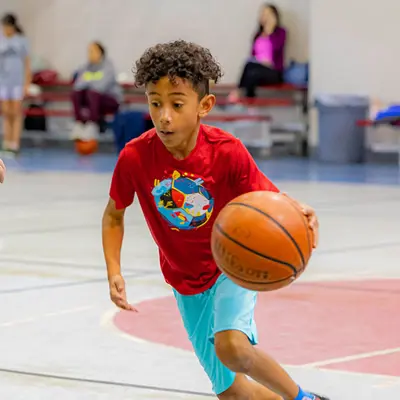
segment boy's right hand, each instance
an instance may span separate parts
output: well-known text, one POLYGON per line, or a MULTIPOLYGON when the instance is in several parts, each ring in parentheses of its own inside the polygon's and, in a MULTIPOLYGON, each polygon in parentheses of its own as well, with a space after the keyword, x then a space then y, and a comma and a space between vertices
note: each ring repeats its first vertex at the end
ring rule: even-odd
POLYGON ((110 296, 111 299, 116 306, 124 310, 137 312, 137 309, 135 308, 127 302, 127 299, 125 287, 125 281, 121 275, 114 275, 109 278, 110 296))

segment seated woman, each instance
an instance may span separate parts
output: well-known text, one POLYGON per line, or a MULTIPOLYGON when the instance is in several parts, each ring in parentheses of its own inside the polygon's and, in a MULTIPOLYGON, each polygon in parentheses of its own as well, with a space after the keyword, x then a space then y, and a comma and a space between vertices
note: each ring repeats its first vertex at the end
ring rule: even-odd
POLYGON ((106 56, 106 51, 103 45, 98 42, 94 42, 89 45, 88 52, 88 63, 78 70, 75 76, 72 98, 75 119, 76 123, 72 132, 72 139, 77 139, 88 140, 97 138, 101 121, 106 114, 116 113, 122 100, 122 90, 116 79, 115 71, 112 63, 106 56))
POLYGON ((280 24, 280 14, 276 6, 269 4, 265 4, 261 11, 259 23, 259 28, 253 40, 252 52, 252 56, 247 62, 244 69, 237 89, 230 93, 228 100, 235 103, 240 97, 240 89, 245 90, 245 96, 251 98, 256 96, 256 88, 260 86, 265 86, 278 84, 283 81, 284 61, 284 51, 286 40, 286 30, 280 24))

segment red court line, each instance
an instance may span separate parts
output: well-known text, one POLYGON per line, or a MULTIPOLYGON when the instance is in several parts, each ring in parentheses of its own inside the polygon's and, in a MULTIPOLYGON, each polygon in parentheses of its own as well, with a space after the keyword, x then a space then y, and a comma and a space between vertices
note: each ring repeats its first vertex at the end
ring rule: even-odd
MULTIPOLYGON (((260 295, 256 311, 256 319, 259 332, 260 347, 285 364, 294 365, 301 365, 400 347, 400 280, 375 280, 369 281, 309 283, 299 283, 285 289, 260 295)), ((145 340, 187 350, 192 350, 181 322, 173 296, 166 298, 151 300, 137 304, 140 314, 122 313, 116 314, 114 322, 119 329, 127 333, 145 340)), ((377 366, 372 362, 369 372, 382 373, 377 356, 377 366)), ((365 361, 360 360, 355 364, 355 369, 361 369, 360 365, 365 361)), ((389 372, 393 372, 394 367, 390 367, 389 372)), ((346 362, 341 366, 346 369, 346 362)))

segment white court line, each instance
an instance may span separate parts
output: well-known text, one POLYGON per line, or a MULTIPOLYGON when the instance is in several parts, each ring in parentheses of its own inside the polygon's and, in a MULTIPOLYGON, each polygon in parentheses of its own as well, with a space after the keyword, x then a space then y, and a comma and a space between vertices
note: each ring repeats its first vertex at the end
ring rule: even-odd
POLYGON ((143 340, 141 339, 128 334, 121 331, 117 328, 113 321, 114 317, 119 311, 118 309, 108 310, 101 318, 100 326, 101 326, 110 330, 115 333, 119 336, 129 340, 144 344, 145 343, 150 343, 143 340))
POLYGON ((169 349, 172 349, 178 353, 185 354, 185 355, 193 353, 194 355, 194 351, 190 351, 156 342, 148 341, 130 334, 123 332, 115 325, 113 321, 114 317, 119 311, 118 309, 114 309, 108 311, 102 316, 100 324, 103 327, 108 329, 119 336, 123 338, 140 344, 144 344, 148 345, 161 347, 169 349))
POLYGON ((362 353, 355 355, 337 358, 330 359, 306 364, 302 364, 301 367, 309 367, 313 368, 318 367, 323 367, 329 365, 358 360, 368 358, 379 356, 392 354, 400 352, 400 347, 395 348, 378 351, 370 352, 366 353, 362 353))
POLYGON ((91 305, 90 306, 86 306, 77 308, 64 310, 55 312, 48 313, 33 317, 25 318, 27 319, 16 320, 5 322, 0 324, 0 327, 7 327, 24 324, 36 321, 40 319, 45 318, 59 316, 67 314, 79 313, 80 312, 86 311, 93 308, 95 306, 91 305))
POLYGON ((304 365, 294 365, 282 364, 283 367, 291 370, 314 371, 319 371, 331 375, 336 374, 358 377, 371 377, 381 379, 385 381, 396 381, 400 385, 400 377, 381 374, 369 373, 360 372, 354 371, 350 371, 342 369, 331 369, 320 367, 321 368, 313 367, 307 367, 304 365))
POLYGON ((310 275, 316 270, 317 266, 310 266, 301 277, 298 281, 296 281, 291 285, 300 285, 306 283, 328 283, 326 284, 337 282, 341 283, 368 282, 379 280, 380 281, 390 281, 394 279, 400 279, 400 272, 395 272, 390 276, 375 275, 373 272, 367 274, 360 272, 360 274, 352 273, 353 274, 339 272, 335 274, 320 272, 316 275, 310 275))
POLYGON ((46 317, 50 317, 68 314, 81 312, 84 311, 91 309, 95 306, 91 305, 88 305, 88 306, 79 307, 79 308, 63 310, 62 311, 47 313, 43 315, 46 317))
MULTIPOLYGON (((380 374, 365 373, 353 371, 324 369, 323 366, 339 362, 343 360, 356 359, 356 357, 365 358, 377 355, 391 354, 400 351, 400 348, 392 349, 362 354, 357 356, 352 356, 334 359, 318 362, 300 365, 290 365, 288 364, 282 365, 285 369, 298 370, 318 370, 330 374, 341 374, 349 376, 362 377, 364 378, 368 376, 381 379, 384 381, 373 386, 379 388, 390 387, 400 385, 400 376, 396 377, 380 374)), ((100 325, 122 338, 141 344, 160 347, 159 348, 171 349, 180 354, 190 354, 194 355, 194 351, 190 350, 186 350, 179 348, 145 340, 126 333, 119 330, 113 322, 114 316, 120 311, 117 309, 112 309, 103 314, 100 325)))
POLYGON ((394 379, 389 379, 386 381, 379 384, 374 385, 371 387, 378 388, 387 388, 395 386, 400 386, 400 379, 398 378, 392 378, 394 379))
POLYGON ((23 263, 25 261, 31 263, 44 264, 48 264, 52 263, 54 264, 58 264, 62 261, 62 264, 74 266, 79 267, 86 267, 94 266, 94 263, 79 262, 72 260, 63 258, 62 260, 55 258, 35 257, 29 256, 23 257, 25 256, 2 255, 0 258, 0 262, 5 261, 11 261, 23 263))
MULTIPOLYGON (((327 273, 320 273, 317 275, 311 275, 306 272, 295 284, 328 282, 345 281, 357 282, 358 281, 385 280, 400 279, 400 272, 394 273, 390 276, 384 276, 371 272, 370 274, 360 275, 339 272, 335 274, 327 273)), ((28 264, 45 264, 44 267, 49 267, 49 264, 53 264, 57 265, 61 263, 62 265, 74 267, 91 268, 97 271, 102 264, 100 262, 99 264, 66 259, 61 260, 56 258, 34 257, 30 256, 24 257, 25 256, 1 255, 0 258, 0 263, 10 261, 17 262, 23 264, 25 260, 28 264)), ((307 270, 313 272, 317 268, 311 265, 307 270)), ((139 276, 131 277, 136 280, 145 279, 139 276)), ((153 274, 158 274, 160 269, 157 269, 153 274)), ((128 273, 135 272, 134 269, 128 273)), ((315 256, 319 256, 316 252, 315 256)), ((138 273, 142 272, 142 268, 138 273)), ((325 255, 322 253, 321 257, 325 255)))
MULTIPOLYGON (((82 268, 91 269, 98 272, 105 268, 105 264, 103 260, 91 262, 79 261, 64 258, 52 258, 44 257, 26 256, 0 255, 0 263, 13 262, 23 265, 25 261, 29 265, 35 264, 39 267, 48 268, 52 266, 61 266, 66 268, 70 267, 77 268, 82 268)), ((143 262, 138 270, 135 270, 134 268, 130 268, 124 273, 128 274, 135 273, 141 274, 147 266, 153 267, 155 264, 158 268, 157 273, 159 269, 158 264, 148 263, 143 262)), ((151 272, 150 268, 148 272, 151 272)))

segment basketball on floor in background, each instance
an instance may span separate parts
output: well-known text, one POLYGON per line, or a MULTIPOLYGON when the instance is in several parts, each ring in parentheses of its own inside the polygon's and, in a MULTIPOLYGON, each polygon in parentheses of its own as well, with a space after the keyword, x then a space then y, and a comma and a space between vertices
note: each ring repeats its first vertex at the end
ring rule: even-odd
POLYGON ((98 141, 94 139, 90 139, 92 140, 76 140, 75 143, 75 149, 78 154, 83 156, 87 156, 96 153, 98 150, 98 141))

